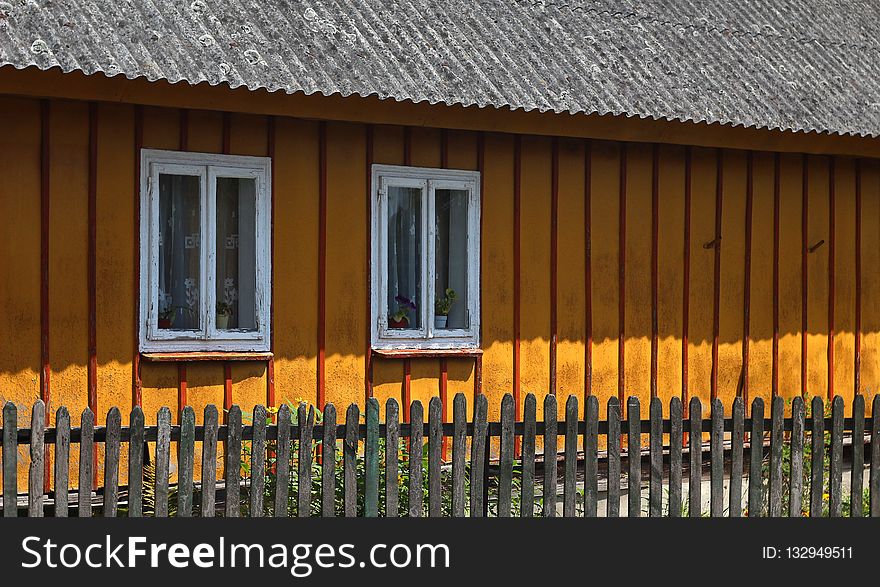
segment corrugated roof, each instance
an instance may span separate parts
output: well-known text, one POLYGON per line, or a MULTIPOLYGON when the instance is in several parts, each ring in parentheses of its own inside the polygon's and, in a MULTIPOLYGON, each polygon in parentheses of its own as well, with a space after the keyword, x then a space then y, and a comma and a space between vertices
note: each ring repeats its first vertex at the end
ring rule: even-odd
POLYGON ((780 129, 880 136, 880 3, 865 0, 573 0, 566 2, 523 0, 0 0, 0 66, 51 68, 175 82, 222 84, 274 91, 370 96, 397 100, 560 112, 610 114, 780 129))

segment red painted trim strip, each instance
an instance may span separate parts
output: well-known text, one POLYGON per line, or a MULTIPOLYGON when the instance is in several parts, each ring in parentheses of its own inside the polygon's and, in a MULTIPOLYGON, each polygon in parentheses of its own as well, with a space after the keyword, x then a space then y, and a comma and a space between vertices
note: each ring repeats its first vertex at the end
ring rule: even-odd
MULTIPOLYGON (((411 360, 408 358, 403 360, 403 377, 402 388, 403 400, 404 422, 408 422, 410 408, 411 368, 411 360)), ((404 138, 403 151, 404 165, 411 166, 412 135, 412 128, 407 125, 404 129, 404 138)))
POLYGON ((441 160, 440 166, 444 169, 448 168, 448 133, 447 129, 443 128, 440 132, 440 138, 441 146, 440 150, 441 160))
POLYGON ((774 156, 774 210, 773 214, 774 230, 773 257, 773 311, 772 367, 771 386, 772 397, 779 396, 778 386, 779 378, 779 276, 780 229, 781 169, 781 155, 777 152, 774 156))
POLYGON ((189 119, 189 110, 184 108, 179 110, 179 151, 188 151, 188 141, 189 119))
MULTIPOLYGON (((133 238, 133 258, 134 262, 133 273, 134 312, 133 320, 134 324, 132 375, 132 407, 142 405, 141 359, 139 351, 140 308, 140 244, 138 238, 133 238)), ((133 180, 134 202, 134 219, 133 226, 136 233, 140 230, 140 201, 141 151, 143 147, 143 107, 137 104, 134 108, 134 153, 135 171, 133 180)))
POLYGON ((559 156, 559 142, 558 137, 553 137, 552 142, 551 169, 551 218, 550 267, 550 335, 549 362, 549 394, 556 394, 557 388, 557 356, 558 334, 558 244, 559 156))
MULTIPOLYGON (((365 191, 366 195, 365 202, 366 207, 365 214, 366 229, 365 234, 365 264, 366 268, 365 285, 365 291, 371 292, 372 288, 372 203, 374 195, 372 191, 372 168, 374 161, 374 126, 369 124, 365 128, 365 142, 366 146, 365 165, 365 191)), ((364 388, 365 406, 367 400, 373 396, 373 364, 371 348, 372 309, 371 304, 371 295, 366 295, 365 300, 365 315, 366 319, 365 340, 365 361, 364 388)))
POLYGON ((182 362, 177 364, 178 378, 178 421, 180 422, 184 408, 188 405, 187 392, 188 388, 187 371, 187 362, 182 362))
MULTIPOLYGON (((448 387, 448 362, 446 358, 441 358, 439 362, 439 372, 438 393, 441 404, 441 421, 445 423, 447 421, 448 387)), ((440 146, 441 168, 445 169, 448 168, 448 138, 446 129, 441 129, 440 142, 440 146)), ((441 443, 441 458, 445 460, 447 455, 448 443, 448 437, 443 436, 441 443)))
POLYGON ((835 298, 835 205, 836 161, 835 157, 829 157, 829 224, 828 279, 828 325, 829 333, 827 349, 828 375, 828 384, 827 396, 830 401, 834 396, 834 350, 835 328, 835 310, 834 306, 835 298))
MULTIPOLYGON (((275 322, 274 318, 275 304, 275 290, 274 286, 275 264, 275 229, 276 177, 276 118, 272 116, 267 116, 267 153, 271 163, 270 190, 270 205, 271 209, 270 220, 270 261, 271 265, 270 306, 270 351, 274 353, 274 334, 275 322)), ((266 380, 267 384, 266 395, 267 406, 272 407, 276 405, 274 357, 268 358, 266 380)))
POLYGON ((325 360, 326 356, 325 339, 326 317, 326 283, 327 215, 327 140, 326 123, 322 121, 319 125, 319 223, 318 246, 318 299, 317 348, 318 352, 316 386, 317 404, 319 408, 323 408, 325 404, 325 360))
POLYGON ((404 129, 403 156, 404 161, 404 165, 409 166, 411 165, 412 129, 407 125, 404 129))
POLYGON ((222 150, 223 154, 229 154, 231 151, 231 112, 223 112, 222 119, 222 150))
POLYGON ((716 152, 716 197, 714 243, 714 278, 713 301, 713 325, 712 358, 710 390, 712 400, 717 399, 718 389, 718 356, 720 321, 720 285, 722 233, 723 175, 723 150, 719 148, 716 152))
POLYGON ((585 262, 585 366, 584 391, 585 398, 592 395, 592 362, 593 340, 592 313, 592 273, 591 240, 592 216, 591 212, 592 192, 592 142, 588 140, 585 144, 585 156, 584 167, 585 171, 584 190, 585 262))
MULTIPOLYGON (((477 168, 480 174, 480 234, 482 240, 484 221, 484 212, 485 162, 485 136, 483 132, 477 133, 477 168)), ((482 355, 480 354, 475 358, 474 371, 474 398, 481 394, 483 389, 482 378, 482 355)), ((484 282, 484 264, 481 259, 480 268, 480 282, 481 286, 478 294, 480 302, 482 308, 482 285, 484 282)), ((480 340, 482 340, 482 322, 480 325, 480 340)), ((480 244, 480 255, 482 255, 482 241, 480 244)))
POLYGON ((747 173, 745 219, 745 248, 744 261, 743 314, 742 363, 742 395, 744 404, 749 404, 749 362, 750 340, 750 304, 752 240, 754 181, 754 151, 747 151, 747 173))
MULTIPOLYGON (((689 304, 691 235, 691 208, 692 186, 692 148, 688 145, 685 149, 684 214, 683 272, 682 307, 682 331, 681 354, 681 394, 683 417, 687 418, 689 411, 689 304)), ((688 435, 683 434, 683 446, 688 442, 688 435)))
POLYGON ((409 422, 410 409, 411 403, 411 363, 410 359, 404 359, 403 364, 403 380, 401 389, 402 397, 402 403, 405 408, 402 419, 404 423, 409 422))
POLYGON ((97 280, 96 273, 97 227, 97 183, 98 127, 98 108, 97 103, 91 102, 89 106, 89 159, 88 182, 88 276, 88 376, 88 404, 93 413, 97 413, 98 404, 97 387, 97 346, 96 323, 97 316, 96 299, 97 280))
POLYGON ((50 399, 50 362, 49 329, 50 322, 49 309, 49 264, 50 210, 50 102, 42 99, 40 124, 41 134, 41 153, 40 162, 41 188, 40 263, 41 355, 40 397, 46 405, 47 413, 50 413, 49 405, 50 399))
POLYGON ((801 224, 802 238, 802 265, 801 269, 802 303, 801 355, 801 395, 806 399, 807 391, 808 329, 808 265, 809 243, 808 223, 809 215, 809 157, 805 153, 802 157, 802 220, 801 224))
POLYGON ((659 146, 655 143, 652 147, 652 210, 651 263, 651 317, 652 323, 650 369, 650 391, 651 397, 658 397, 658 358, 659 336, 658 295, 659 265, 659 146))
MULTIPOLYGON (((223 364, 224 372, 224 405, 227 412, 233 404, 233 395, 231 369, 231 364, 227 362, 223 364)), ((222 154, 230 154, 231 150, 231 114, 228 112, 224 112, 222 118, 222 154)))
POLYGON ((855 166, 855 294, 855 317, 854 380, 854 395, 861 394, 861 383, 860 379, 862 322, 861 315, 862 258, 861 254, 862 242, 862 229, 861 225, 862 211, 862 193, 861 186, 862 180, 862 159, 855 159, 855 166))
POLYGON ((227 362, 223 363, 224 377, 224 421, 226 421, 227 414, 233 405, 232 369, 232 363, 227 362))
POLYGON ((618 304, 619 331, 618 344, 618 397, 621 409, 621 416, 625 418, 626 403, 625 398, 625 333, 626 301, 626 240, 627 160, 628 152, 626 143, 621 143, 620 148, 619 173, 619 230, 618 253, 618 289, 619 293, 618 304))
MULTIPOLYGON (((521 375, 520 371, 521 351, 520 339, 521 335, 520 313, 521 307, 521 206, 521 135, 514 135, 514 194, 513 211, 514 215, 513 238, 514 273, 513 278, 513 331, 514 336, 513 357, 513 392, 516 410, 521 410, 520 404, 521 390, 521 375)), ((515 417, 519 420, 519 412, 515 417)))

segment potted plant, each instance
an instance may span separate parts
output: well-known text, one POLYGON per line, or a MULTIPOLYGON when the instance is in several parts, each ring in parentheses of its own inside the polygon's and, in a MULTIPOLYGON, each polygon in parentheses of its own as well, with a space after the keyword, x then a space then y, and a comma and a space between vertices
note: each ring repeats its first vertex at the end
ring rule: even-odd
POLYGON ((436 329, 447 329, 448 315, 457 297, 455 290, 451 288, 447 288, 442 297, 438 297, 435 302, 435 308, 434 325, 436 329))
POLYGON ((397 311, 389 318, 389 326, 392 328, 403 329, 409 326, 409 311, 415 311, 417 308, 414 302, 405 296, 398 295, 394 298, 398 305, 397 311))
POLYGON ((171 329, 173 325, 174 320, 178 308, 174 306, 170 306, 160 310, 158 317, 158 327, 161 329, 171 329))
POLYGON ((217 329, 222 330, 228 329, 228 323, 233 311, 230 303, 218 301, 216 307, 216 325, 217 329))

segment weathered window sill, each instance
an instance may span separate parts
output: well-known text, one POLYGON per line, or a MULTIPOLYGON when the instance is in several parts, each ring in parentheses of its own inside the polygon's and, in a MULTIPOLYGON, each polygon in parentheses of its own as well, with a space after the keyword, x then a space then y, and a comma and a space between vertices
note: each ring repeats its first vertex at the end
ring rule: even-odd
POLYGON ((464 349, 372 349, 372 355, 375 357, 400 359, 415 358, 475 358, 483 355, 483 350, 476 348, 468 348, 464 349))
POLYGON ((153 352, 141 353, 142 360, 153 362, 201 362, 250 361, 264 361, 273 358, 273 353, 269 352, 230 352, 153 352))

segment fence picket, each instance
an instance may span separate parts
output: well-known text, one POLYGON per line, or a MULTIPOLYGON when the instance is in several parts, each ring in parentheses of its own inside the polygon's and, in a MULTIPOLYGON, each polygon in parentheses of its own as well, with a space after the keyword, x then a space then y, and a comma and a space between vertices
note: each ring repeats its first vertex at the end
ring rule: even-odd
POLYGON ((424 508, 423 499, 423 480, 422 457, 424 445, 424 415, 422 402, 417 400, 410 403, 410 434, 408 448, 409 483, 408 492, 408 516, 413 517, 422 517, 424 508))
POLYGON ((46 424, 46 409, 43 400, 37 400, 33 406, 31 416, 31 431, 30 454, 31 462, 29 467, 28 488, 28 517, 43 517, 44 491, 43 487, 45 450, 44 440, 46 424))
POLYGON ((811 409, 812 424, 811 435, 811 476, 810 499, 810 517, 822 517, 824 454, 824 406, 821 397, 816 396, 812 398, 811 409))
POLYGON ((70 436, 70 418, 68 410, 65 406, 60 406, 56 412, 55 423, 56 432, 54 470, 54 484, 55 496, 54 517, 68 517, 69 483, 69 458, 70 436))
POLYGON ((298 517, 309 517, 311 513, 312 467, 312 450, 313 430, 315 418, 315 407, 310 405, 306 411, 306 403, 302 402, 297 406, 297 421, 299 430, 298 449, 298 458, 297 513, 298 517))
POLYGON ((770 517, 780 517, 782 513, 783 448, 784 441, 783 434, 784 400, 780 395, 771 399, 771 439, 769 481, 769 498, 768 511, 770 517))
POLYGON ((481 394, 475 397, 473 423, 474 429, 471 448, 471 474, 470 497, 470 517, 486 517, 486 507, 484 491, 486 464, 488 426, 487 421, 488 403, 485 395, 481 394))
POLYGON ((669 411, 670 415, 670 434, 669 438, 670 448, 669 495, 668 513, 669 517, 680 517, 682 510, 682 448, 683 444, 682 405, 680 397, 673 397, 670 401, 669 411))
POLYGON ((118 408, 112 407, 107 414, 106 423, 105 457, 104 476, 104 490, 103 517, 116 517, 118 506, 119 467, 120 455, 121 427, 121 414, 118 408))
POLYGON ((840 517, 842 513, 842 480, 843 458, 843 430, 844 404, 842 396, 836 395, 832 401, 832 414, 831 447, 829 481, 829 517, 840 517))
POLYGON ((710 461, 710 517, 719 517, 723 516, 723 485, 724 479, 723 475, 724 467, 723 459, 724 419, 724 405, 717 397, 711 404, 710 461))
POLYGON ((357 517, 357 457, 359 438, 359 407, 355 404, 351 404, 346 411, 345 436, 343 447, 343 455, 344 481, 343 485, 344 497, 344 517, 357 517))
POLYGON ((536 400, 533 394, 527 394, 524 401, 523 414, 522 468, 522 493, 520 513, 521 517, 533 517, 535 501, 535 464, 536 442, 536 400))
POLYGON ((566 399, 564 472, 563 517, 576 517, 576 483, 578 440, 577 430, 578 426, 578 403, 577 396, 571 395, 566 399))
POLYGON ((864 396, 859 393, 854 396, 852 410, 853 417, 852 440, 852 463, 850 481, 850 517, 862 517, 864 513, 863 492, 864 457, 864 437, 865 409, 864 396))
POLYGON ((94 438, 94 413, 87 407, 82 413, 81 420, 78 490, 78 517, 92 517, 92 512, 91 492, 93 480, 94 438))
POLYGON ((227 426, 227 438, 224 444, 224 472, 226 499, 225 510, 225 517, 240 517, 240 501, 241 497, 240 490, 241 451, 242 443, 242 414, 239 406, 235 403, 228 411, 226 420, 227 426))
POLYGON ((336 480, 335 475, 337 440, 337 416, 336 407, 331 403, 324 405, 323 416, 323 434, 321 450, 322 466, 322 479, 321 483, 322 493, 322 517, 332 517, 336 516, 335 497, 336 480))
POLYGON ((399 506, 399 488, 398 484, 399 466, 399 449, 400 443, 399 436, 400 432, 399 425, 399 406, 395 398, 389 398, 386 402, 385 417, 386 425, 385 448, 385 517, 397 517, 399 506))
POLYGON ((141 517, 143 513, 143 459, 145 447, 144 414, 141 406, 136 406, 131 410, 129 421, 130 435, 129 439, 128 480, 128 517, 141 517))
POLYGON ((762 515, 762 476, 761 469, 763 457, 764 413, 764 403, 762 398, 758 397, 753 400, 750 417, 750 431, 749 435, 750 445, 749 490, 748 503, 749 517, 758 517, 762 515))
POLYGON ((266 430, 268 417, 266 407, 262 405, 255 405, 252 414, 252 430, 250 484, 248 513, 249 517, 262 517, 264 513, 265 473, 266 459, 266 430))
POLYGON ((612 397, 608 399, 607 410, 608 431, 607 438, 607 459, 608 464, 606 516, 611 517, 618 517, 620 508, 621 450, 620 404, 617 397, 612 397))
POLYGON ((596 517, 598 508, 598 412, 599 408, 598 399, 593 395, 586 397, 585 404, 584 464, 585 475, 584 486, 584 517, 596 517))
POLYGON ((733 401, 732 412, 731 453, 731 468, 729 486, 729 517, 742 517, 742 502, 743 462, 745 427, 744 421, 745 403, 741 396, 737 396, 733 401))
POLYGON ((627 453, 628 473, 628 487, 627 491, 628 501, 628 517, 641 517, 641 436, 640 403, 638 397, 630 396, 627 401, 628 437, 627 453))
POLYGON ((287 517, 289 505, 291 449, 291 411, 288 403, 281 403, 276 414, 277 430, 277 436, 274 453, 275 457, 275 490, 273 512, 273 517, 287 517))
POLYGON ((167 407, 162 407, 159 411, 157 417, 158 432, 156 445, 155 486, 155 517, 167 517, 169 513, 169 492, 171 413, 167 407))
POLYGON ((202 448, 201 493, 201 517, 215 517, 217 452, 218 432, 218 411, 215 405, 207 405, 204 410, 203 420, 204 424, 204 434, 202 448))
POLYGON ((501 431, 499 461, 498 509, 497 513, 498 517, 511 517, 511 512, 513 463, 514 457, 514 404, 512 395, 508 393, 502 398, 501 407, 501 431))
POLYGON ((2 450, 3 460, 3 517, 17 517, 17 468, 18 464, 17 427, 17 407, 12 401, 7 401, 3 408, 3 446, 2 450))
POLYGON ((372 397, 367 400, 366 407, 366 430, 365 453, 365 517, 377 517, 379 509, 379 401, 372 397))
POLYGON ((872 404, 870 463, 870 475, 869 479, 870 495, 870 517, 880 517, 880 394, 876 394, 873 399, 872 404))
POLYGON ((543 517, 556 517, 558 470, 557 461, 558 441, 557 406, 556 395, 548 394, 544 399, 544 416, 543 477, 542 492, 543 500, 543 517))
POLYGON ((195 434, 195 415, 192 406, 185 406, 180 415, 180 439, 178 445, 178 500, 177 517, 192 517, 195 434))
POLYGON ((804 435, 805 423, 805 407, 803 397, 795 396, 792 401, 792 429, 790 439, 790 453, 791 457, 789 477, 789 517, 802 517, 803 479, 804 435))
POLYGON ((649 517, 658 517, 662 516, 663 466, 663 426, 662 401, 657 397, 652 397, 649 405, 650 425, 650 474, 649 497, 649 517))
POLYGON ((453 401, 453 414, 452 467, 453 478, 452 483, 452 517, 464 517, 466 508, 465 484, 466 468, 466 400, 463 394, 457 393, 453 401))
POLYGON ((702 420, 702 405, 698 397, 692 397, 689 406, 689 421, 690 425, 689 436, 689 517, 701 517, 701 512, 702 452, 702 434, 701 430, 702 420))
POLYGON ((441 454, 443 434, 442 429, 442 403, 439 397, 431 397, 429 404, 428 464, 429 507, 428 512, 429 517, 440 517, 442 512, 441 454))

